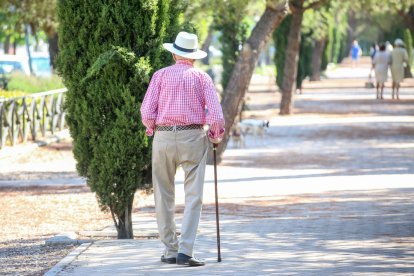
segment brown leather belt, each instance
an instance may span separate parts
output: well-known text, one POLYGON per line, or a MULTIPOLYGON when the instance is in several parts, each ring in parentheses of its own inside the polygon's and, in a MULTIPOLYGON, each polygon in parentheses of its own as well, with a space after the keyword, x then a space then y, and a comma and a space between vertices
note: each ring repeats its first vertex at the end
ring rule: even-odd
POLYGON ((203 125, 197 124, 193 124, 191 125, 187 125, 169 126, 158 126, 156 127, 156 131, 178 131, 185 130, 198 129, 202 129, 203 127, 203 125))

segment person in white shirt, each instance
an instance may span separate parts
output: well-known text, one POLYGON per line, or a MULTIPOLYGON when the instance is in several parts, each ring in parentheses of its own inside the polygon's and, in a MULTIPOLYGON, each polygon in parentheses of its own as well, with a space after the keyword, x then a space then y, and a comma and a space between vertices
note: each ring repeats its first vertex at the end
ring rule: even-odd
POLYGON ((377 94, 376 97, 378 99, 383 99, 383 92, 385 84, 386 80, 387 82, 388 69, 390 62, 390 57, 389 53, 386 51, 386 47, 383 43, 379 47, 379 52, 376 53, 373 59, 372 64, 372 68, 373 68, 375 72, 376 82, 376 90, 377 94))
POLYGON ((395 47, 394 49, 391 53, 391 58, 390 62, 391 64, 392 86, 392 99, 394 99, 394 95, 395 95, 397 100, 399 100, 399 93, 400 83, 403 81, 404 77, 404 64, 408 63, 408 55, 406 50, 404 47, 404 42, 400 39, 396 39, 394 45, 395 43, 395 47))

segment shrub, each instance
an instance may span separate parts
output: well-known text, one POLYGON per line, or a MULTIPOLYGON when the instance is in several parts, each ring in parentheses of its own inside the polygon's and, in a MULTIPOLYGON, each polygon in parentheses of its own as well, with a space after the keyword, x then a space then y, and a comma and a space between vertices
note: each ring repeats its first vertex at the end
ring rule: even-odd
POLYGON ((314 47, 313 48, 311 37, 307 34, 301 34, 301 40, 299 52, 298 69, 296 81, 296 88, 298 89, 302 89, 302 83, 304 79, 312 74, 312 55, 314 47))
POLYGON ((8 99, 11 98, 22 97, 28 94, 22 91, 14 90, 6 90, 0 89, 0 99, 4 98, 8 99))
MULTIPOLYGON (((100 55, 88 72, 87 76, 82 81, 82 87, 87 91, 94 91, 93 98, 86 102, 79 122, 92 150, 87 173, 89 186, 98 196, 100 204, 104 210, 109 210, 116 214, 121 214, 126 210, 131 211, 131 206, 135 192, 138 187, 144 187, 148 182, 147 176, 150 165, 150 145, 145 133, 145 129, 140 122, 139 101, 141 92, 146 90, 149 79, 150 66, 144 58, 139 59, 125 48, 115 47, 100 55)), ((78 157, 84 152, 77 152, 78 157)))
MULTIPOLYGON (((287 15, 282 22, 273 34, 273 37, 276 48, 276 52, 274 58, 277 73, 276 78, 276 83, 280 91, 282 91, 282 87, 284 75, 284 67, 286 54, 286 50, 288 42, 288 38, 292 17, 292 15, 287 15)), ((299 52, 298 68, 296 80, 296 88, 300 89, 302 86, 302 82, 306 77, 310 75, 312 69, 311 67, 311 63, 313 47, 310 38, 310 34, 301 34, 301 40, 299 52)))
POLYGON ((322 57, 321 67, 320 69, 324 72, 327 68, 328 64, 332 62, 333 60, 332 56, 333 58, 334 36, 334 29, 333 24, 334 26, 334 20, 333 22, 332 18, 328 18, 327 21, 327 39, 322 57))
POLYGON ((408 63, 411 67, 412 66, 413 54, 413 42, 411 33, 409 29, 406 29, 404 33, 404 40, 406 48, 408 55, 408 63))
POLYGON ((118 234, 118 238, 133 238, 131 213, 135 190, 149 184, 151 172, 150 143, 139 116, 140 103, 144 97, 150 75, 159 68, 170 62, 171 58, 162 54, 162 44, 166 35, 176 34, 180 10, 175 6, 170 9, 170 5, 177 4, 179 0, 172 1, 162 0, 157 1, 139 0, 109 1, 111 0, 94 1, 74 0, 72 1, 58 1, 57 10, 59 21, 59 46, 61 50, 57 60, 58 71, 62 74, 68 92, 66 96, 66 117, 74 143, 74 155, 77 161, 77 169, 80 175, 86 177, 88 185, 97 193, 98 201, 103 209, 111 211, 118 234))

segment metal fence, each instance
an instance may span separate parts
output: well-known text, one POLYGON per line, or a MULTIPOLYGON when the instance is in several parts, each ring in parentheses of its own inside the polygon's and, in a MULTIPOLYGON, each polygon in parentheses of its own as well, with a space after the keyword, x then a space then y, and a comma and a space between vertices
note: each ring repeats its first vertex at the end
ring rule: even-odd
POLYGON ((33 94, 22 97, 7 99, 0 99, 0 149, 6 145, 13 146, 19 143, 23 143, 30 139, 35 141, 40 135, 44 137, 49 132, 53 134, 58 130, 62 130, 65 126, 65 113, 63 109, 63 105, 67 89, 64 88, 45 92, 33 94))

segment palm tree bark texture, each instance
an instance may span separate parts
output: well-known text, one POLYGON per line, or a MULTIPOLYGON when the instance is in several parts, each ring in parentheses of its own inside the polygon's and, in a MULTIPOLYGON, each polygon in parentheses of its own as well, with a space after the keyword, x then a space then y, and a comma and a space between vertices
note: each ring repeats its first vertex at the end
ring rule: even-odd
MULTIPOLYGON (((288 8, 287 1, 273 0, 271 1, 267 1, 266 8, 259 21, 258 21, 251 34, 243 46, 226 88, 221 103, 223 107, 223 111, 226 124, 225 127, 225 135, 217 150, 218 162, 220 162, 223 153, 228 143, 230 130, 236 117, 242 100, 247 90, 256 64, 260 53, 264 48, 266 44, 270 39, 273 32, 279 25, 288 12, 288 8)), ((212 158, 209 158, 209 164, 210 162, 212 158)))

